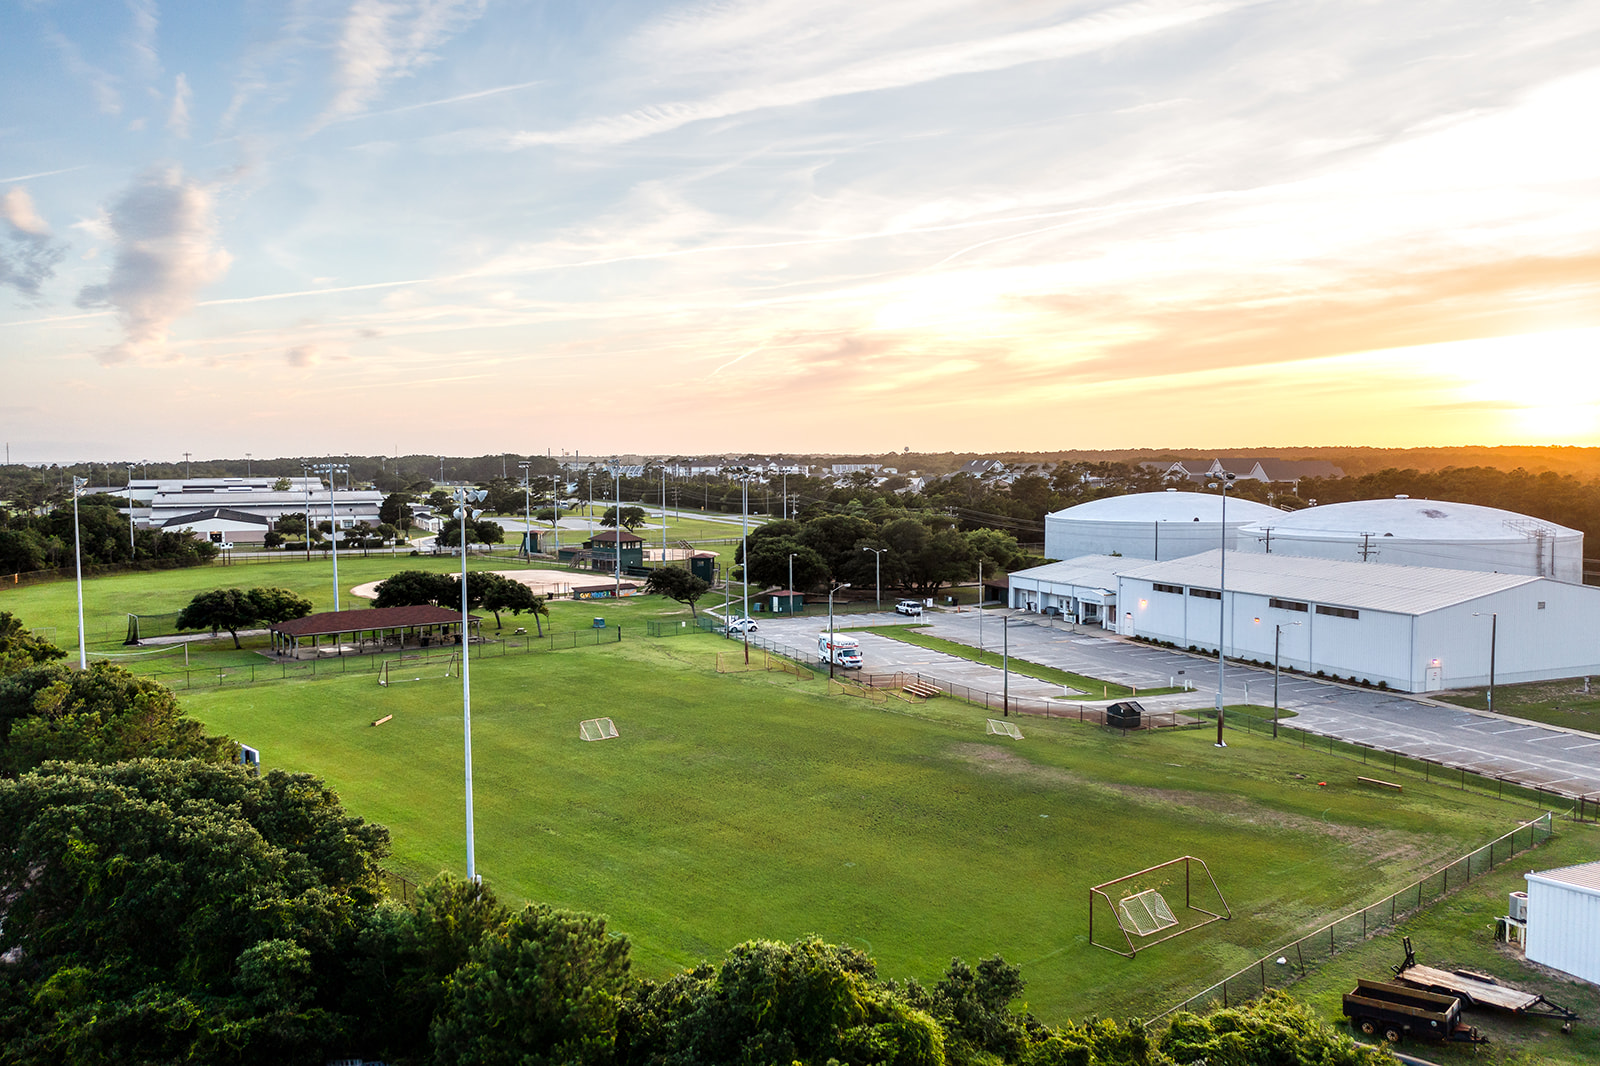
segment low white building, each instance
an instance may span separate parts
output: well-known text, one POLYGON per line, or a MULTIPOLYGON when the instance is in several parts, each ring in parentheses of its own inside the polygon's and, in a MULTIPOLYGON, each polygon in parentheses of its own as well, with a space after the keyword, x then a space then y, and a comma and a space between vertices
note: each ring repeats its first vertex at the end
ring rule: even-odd
POLYGON ((171 532, 192 531, 201 539, 217 544, 242 543, 260 546, 272 522, 263 516, 225 508, 207 508, 172 517, 164 521, 160 527, 163 531, 171 532))
POLYGON ((1097 624, 1114 627, 1116 623, 1117 571, 1130 567, 1130 560, 1117 556, 1095 555, 1047 564, 1009 574, 1009 604, 1011 608, 1040 613, 1059 613, 1080 624, 1097 624))
MULTIPOLYGON (((164 528, 174 520, 197 512, 220 509, 252 515, 274 522, 285 514, 309 513, 312 523, 330 520, 330 497, 326 485, 313 479, 308 482, 303 480, 293 489, 286 491, 275 490, 270 484, 265 488, 232 488, 215 489, 189 483, 178 489, 158 489, 152 500, 148 522, 151 527, 164 528)), ((384 493, 373 490, 345 490, 336 488, 333 497, 334 523, 337 529, 346 530, 361 522, 377 526, 384 493)))
POLYGON ((1294 669, 1416 692, 1486 685, 1493 655, 1496 683, 1508 684, 1600 673, 1600 588, 1529 576, 1234 552, 1226 553, 1226 590, 1222 584, 1222 552, 1215 550, 1182 559, 1124 567, 1117 580, 1118 632, 1214 652, 1223 636, 1227 657, 1272 662, 1276 629, 1282 626, 1281 663, 1294 669))
POLYGON ((1528 874, 1527 926, 1525 948, 1527 958, 1596 984, 1600 984, 1600 861, 1528 874))

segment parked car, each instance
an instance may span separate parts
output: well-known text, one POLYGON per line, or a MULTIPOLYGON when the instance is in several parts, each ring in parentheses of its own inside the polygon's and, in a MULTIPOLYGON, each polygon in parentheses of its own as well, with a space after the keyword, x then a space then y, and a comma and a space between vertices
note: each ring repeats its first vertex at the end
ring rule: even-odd
POLYGON ((738 617, 728 621, 718 630, 727 633, 744 633, 757 631, 758 627, 755 621, 747 617, 738 617))
POLYGON ((922 601, 914 599, 901 599, 895 606, 896 613, 909 616, 922 616, 924 608, 922 601))

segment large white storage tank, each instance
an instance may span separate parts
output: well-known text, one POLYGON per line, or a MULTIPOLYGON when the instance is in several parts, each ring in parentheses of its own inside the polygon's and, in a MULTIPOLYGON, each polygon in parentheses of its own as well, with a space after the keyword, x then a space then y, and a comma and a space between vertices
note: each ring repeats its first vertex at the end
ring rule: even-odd
MULTIPOLYGON (((1066 560, 1088 555, 1110 555, 1164 561, 1188 556, 1221 547, 1223 506, 1221 493, 1167 491, 1106 497, 1049 514, 1045 521, 1045 554, 1049 559, 1066 560)), ((1269 522, 1276 516, 1288 517, 1286 513, 1256 502, 1229 497, 1226 508, 1228 549, 1237 549, 1237 531, 1247 524, 1269 522)))
POLYGON ((1600 985, 1600 861, 1587 864, 1528 874, 1527 929, 1525 948, 1528 959, 1557 969, 1600 985))
POLYGON ((1346 502, 1281 513, 1241 529, 1239 550, 1324 558, 1547 577, 1574 583, 1582 583, 1583 532, 1494 507, 1402 497, 1346 502))

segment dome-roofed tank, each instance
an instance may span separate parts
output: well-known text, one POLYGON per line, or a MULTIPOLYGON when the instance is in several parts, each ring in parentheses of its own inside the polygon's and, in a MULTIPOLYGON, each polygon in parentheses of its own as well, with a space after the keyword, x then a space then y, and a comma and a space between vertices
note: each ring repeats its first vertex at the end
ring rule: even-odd
POLYGON ((1255 521, 1239 531, 1238 549, 1243 551, 1548 577, 1575 583, 1582 582, 1583 532, 1528 516, 1491 507, 1397 496, 1390 498, 1322 505, 1255 521))
MULTIPOLYGON (((1223 499, 1220 492, 1184 492, 1171 490, 1106 497, 1088 502, 1045 516, 1045 553, 1048 558, 1064 560, 1087 555, 1113 555, 1162 561, 1184 557, 1222 546, 1223 499)), ((1286 513, 1256 502, 1230 496, 1226 503, 1227 548, 1237 548, 1237 531, 1244 525, 1260 522, 1268 523, 1286 513)))

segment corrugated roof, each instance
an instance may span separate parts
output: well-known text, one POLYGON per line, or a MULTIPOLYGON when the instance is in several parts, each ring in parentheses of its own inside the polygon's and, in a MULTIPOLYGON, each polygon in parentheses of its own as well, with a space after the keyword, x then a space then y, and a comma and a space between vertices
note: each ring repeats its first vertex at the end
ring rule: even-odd
POLYGON ((1141 564, 1141 560, 1105 555, 1087 555, 1014 572, 1010 575, 1013 580, 1020 578, 1114 591, 1118 572, 1141 564))
MULTIPOLYGON (((366 630, 460 623, 462 612, 429 605, 388 608, 375 608, 321 613, 274 624, 268 628, 274 631, 297 637, 357 632, 366 630)), ((469 615, 476 622, 477 616, 469 615)))
MULTIPOLYGON (((1291 597, 1321 604, 1412 614, 1425 613, 1545 579, 1530 576, 1331 560, 1287 555, 1231 552, 1227 553, 1227 590, 1262 595, 1291 597)), ((1220 549, 1188 557, 1123 569, 1123 577, 1215 589, 1219 587, 1220 549)))
POLYGON ((1531 881, 1536 880, 1560 884, 1587 890, 1600 895, 1600 861, 1546 871, 1538 871, 1527 874, 1526 878, 1531 881))

